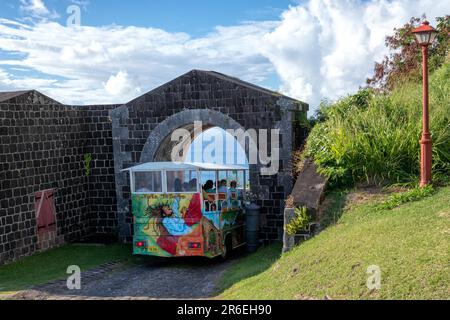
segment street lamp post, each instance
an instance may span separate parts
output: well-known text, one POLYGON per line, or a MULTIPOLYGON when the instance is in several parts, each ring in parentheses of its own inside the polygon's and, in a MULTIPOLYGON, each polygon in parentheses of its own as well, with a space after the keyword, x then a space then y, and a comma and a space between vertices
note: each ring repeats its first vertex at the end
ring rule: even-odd
POLYGON ((413 30, 414 33, 418 42, 422 48, 422 55, 423 63, 422 61, 423 75, 423 126, 422 137, 420 142, 421 146, 421 171, 420 186, 423 187, 432 183, 432 144, 431 135, 429 129, 429 106, 428 83, 428 46, 433 42, 436 37, 437 33, 435 29, 429 25, 429 22, 425 21, 421 26, 413 30))

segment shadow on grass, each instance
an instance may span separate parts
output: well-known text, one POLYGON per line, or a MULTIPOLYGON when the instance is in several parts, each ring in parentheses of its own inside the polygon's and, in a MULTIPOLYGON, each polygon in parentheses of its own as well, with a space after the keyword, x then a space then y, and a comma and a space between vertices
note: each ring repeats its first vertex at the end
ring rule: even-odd
POLYGON ((334 190, 326 192, 325 199, 322 206, 320 217, 320 221, 322 230, 334 225, 338 222, 342 215, 345 207, 347 203, 347 196, 350 192, 347 190, 334 190))
POLYGON ((281 257, 282 247, 282 243, 277 243, 272 245, 261 247, 256 253, 250 254, 244 254, 234 259, 231 266, 226 270, 216 286, 216 290, 217 294, 220 294, 237 283, 243 280, 262 273, 267 270, 281 257))

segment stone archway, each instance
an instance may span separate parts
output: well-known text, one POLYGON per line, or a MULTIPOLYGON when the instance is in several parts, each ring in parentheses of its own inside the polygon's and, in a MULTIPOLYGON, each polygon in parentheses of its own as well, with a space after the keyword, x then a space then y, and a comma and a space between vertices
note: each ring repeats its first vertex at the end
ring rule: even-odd
MULTIPOLYGON (((302 102, 223 74, 210 71, 193 70, 111 111, 112 135, 117 203, 117 214, 120 237, 124 241, 132 241, 133 217, 131 212, 129 179, 127 174, 121 170, 142 162, 171 161, 171 151, 177 142, 171 142, 172 131, 182 128, 194 134, 194 122, 201 121, 204 130, 213 127, 245 131, 249 129, 260 130, 277 130, 279 134, 279 168, 273 175, 263 175, 260 169, 266 166, 261 164, 250 165, 250 180, 253 192, 264 196, 257 202, 262 206, 261 217, 260 239, 266 242, 281 240, 283 233, 283 220, 284 201, 292 189, 291 160, 292 150, 301 145, 304 140, 304 131, 299 124, 299 119, 306 118, 307 105, 302 102)), ((238 140, 249 159, 249 144, 238 140)))
MULTIPOLYGON (((230 117, 220 112, 209 109, 194 109, 192 110, 184 110, 169 117, 158 125, 150 134, 141 153, 140 161, 141 163, 157 161, 170 161, 171 150, 178 142, 171 141, 171 135, 176 130, 182 128, 190 132, 193 139, 195 137, 194 126, 194 122, 201 122, 203 132, 212 127, 218 127, 227 130, 246 130, 239 123, 230 117)), ((248 158, 248 145, 241 145, 248 158)), ((256 146, 257 142, 252 140, 248 142, 256 146)), ((251 165, 251 170, 256 170, 256 166, 251 165)), ((190 145, 186 145, 185 149, 190 145)))

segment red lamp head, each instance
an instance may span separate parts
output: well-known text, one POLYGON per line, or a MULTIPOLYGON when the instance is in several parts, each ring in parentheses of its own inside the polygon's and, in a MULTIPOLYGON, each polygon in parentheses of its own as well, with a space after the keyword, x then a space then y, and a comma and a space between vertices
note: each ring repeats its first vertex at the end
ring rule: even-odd
POLYGON ((425 46, 427 46, 431 44, 435 39, 437 35, 437 31, 434 28, 430 26, 428 21, 424 21, 422 25, 419 27, 413 30, 413 32, 416 37, 416 39, 420 45, 425 46))

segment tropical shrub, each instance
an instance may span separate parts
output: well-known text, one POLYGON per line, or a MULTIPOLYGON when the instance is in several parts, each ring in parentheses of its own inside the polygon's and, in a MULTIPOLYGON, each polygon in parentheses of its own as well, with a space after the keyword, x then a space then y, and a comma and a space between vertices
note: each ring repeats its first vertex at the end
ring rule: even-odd
POLYGON ((296 209, 295 207, 295 216, 286 227, 286 230, 289 235, 293 235, 297 234, 301 232, 307 231, 309 225, 310 219, 306 207, 300 207, 302 208, 297 207, 296 209))
MULTIPOLYGON (((422 127, 422 84, 415 82, 408 82, 399 85, 388 94, 369 89, 360 90, 357 94, 346 97, 334 103, 323 103, 318 114, 319 121, 312 130, 305 148, 304 156, 313 158, 321 173, 327 177, 332 186, 352 185, 359 182, 366 182, 371 184, 398 183, 414 181, 418 180, 420 159, 420 139, 422 127)), ((430 126, 433 142, 433 171, 435 180, 450 177, 450 62, 448 58, 446 63, 430 77, 430 126)))

